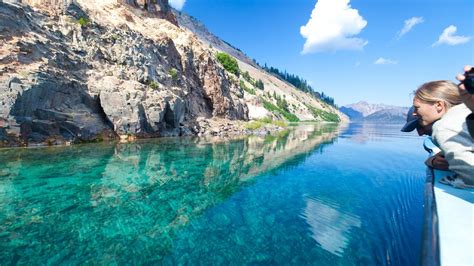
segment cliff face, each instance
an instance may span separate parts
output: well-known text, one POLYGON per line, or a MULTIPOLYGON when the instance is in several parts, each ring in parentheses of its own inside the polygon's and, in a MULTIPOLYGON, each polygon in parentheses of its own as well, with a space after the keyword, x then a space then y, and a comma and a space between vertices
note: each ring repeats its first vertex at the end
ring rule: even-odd
MULTIPOLYGON (((242 132, 242 121, 266 116, 283 117, 264 108, 260 96, 276 94, 288 100, 289 110, 302 120, 318 120, 306 106, 311 106, 332 111, 331 107, 326 106, 258 68, 241 51, 237 57, 242 71, 248 71, 255 80, 263 80, 265 89, 252 96, 241 88, 242 81, 249 86, 248 82, 226 71, 215 57, 221 46, 213 47, 196 33, 178 24, 178 19, 168 5, 168 0, 4 0, 0 5, 0 146, 87 141, 129 136, 146 137, 191 135, 222 131, 229 132, 242 132)), ((225 50, 232 55, 237 54, 229 45, 225 50)), ((217 38, 218 45, 223 43, 217 38)))
POLYGON ((187 29, 195 34, 207 46, 211 49, 217 52, 221 51, 229 54, 237 60, 242 73, 247 72, 253 81, 259 80, 264 84, 264 89, 258 89, 245 78, 241 79, 248 88, 255 89, 244 92, 244 96, 246 103, 249 108, 249 119, 257 119, 265 117, 273 117, 277 119, 287 119, 288 115, 282 117, 282 113, 286 112, 294 115, 301 121, 334 121, 336 118, 341 121, 348 121, 348 117, 335 108, 312 96, 295 88, 294 86, 283 80, 265 71, 252 59, 245 55, 242 51, 209 32, 205 26, 196 19, 181 12, 173 11, 178 22, 179 26, 187 29), (288 104, 284 110, 276 111, 272 108, 267 108, 269 103, 278 106, 279 101, 281 105, 281 98, 288 104))
POLYGON ((166 31, 181 32, 173 23, 154 18, 160 24, 164 24, 165 30, 156 29, 147 37, 139 31, 131 29, 128 24, 137 24, 138 19, 151 19, 149 12, 114 3, 108 6, 114 14, 120 13, 124 20, 114 20, 115 25, 96 19, 104 14, 91 15, 97 9, 93 0, 75 3, 67 3, 62 15, 38 12, 27 6, 0 3, 0 36, 1 40, 0 77, 0 137, 5 145, 21 142, 30 142, 90 140, 112 137, 116 135, 136 135, 141 137, 192 134, 200 130, 195 118, 218 118, 248 120, 248 110, 236 80, 229 77, 210 52, 203 49, 189 36, 181 36, 186 45, 177 46, 166 31))
MULTIPOLYGON (((167 18, 172 22, 176 21, 171 11, 168 0, 116 0, 117 4, 125 4, 130 6, 130 7, 142 9, 154 14, 167 18)), ((15 4, 25 4, 48 13, 51 14, 56 14, 56 15, 65 13, 71 4, 76 4, 79 2, 76 0, 7 0, 3 2, 15 4)))

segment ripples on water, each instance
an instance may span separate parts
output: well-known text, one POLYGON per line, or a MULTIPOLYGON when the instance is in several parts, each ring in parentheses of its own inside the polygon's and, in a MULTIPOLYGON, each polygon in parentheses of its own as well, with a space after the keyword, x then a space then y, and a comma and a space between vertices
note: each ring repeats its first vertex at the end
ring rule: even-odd
POLYGON ((399 133, 400 125, 352 124, 341 130, 333 125, 306 125, 274 136, 245 138, 228 141, 212 139, 158 139, 125 144, 97 144, 44 148, 0 150, 0 264, 60 263, 187 264, 316 264, 321 265, 350 264, 418 264, 420 255, 424 173, 422 139, 412 134, 399 133))

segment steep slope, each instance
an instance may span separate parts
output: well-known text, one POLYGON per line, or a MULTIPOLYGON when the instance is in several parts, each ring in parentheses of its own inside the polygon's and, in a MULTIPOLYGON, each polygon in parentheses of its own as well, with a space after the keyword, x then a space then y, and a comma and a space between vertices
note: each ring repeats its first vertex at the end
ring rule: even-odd
POLYGON ((178 21, 178 25, 187 29, 194 33, 202 42, 208 46, 214 47, 223 52, 225 52, 231 55, 240 61, 251 65, 256 66, 252 59, 248 58, 242 51, 234 47, 228 43, 222 40, 207 29, 205 25, 193 17, 179 11, 173 10, 173 12, 178 21))
POLYGON ((174 11, 176 17, 179 25, 195 33, 200 40, 216 52, 225 52, 237 59, 242 73, 248 72, 250 79, 240 78, 244 83, 244 87, 251 89, 246 91, 245 97, 249 110, 249 119, 256 119, 268 116, 274 116, 277 118, 286 118, 281 112, 269 110, 270 108, 265 108, 270 103, 278 107, 278 102, 277 98, 285 99, 287 106, 286 110, 282 110, 295 115, 301 121, 331 121, 331 118, 344 121, 347 121, 347 117, 337 109, 310 95, 299 90, 287 82, 262 69, 251 59, 240 50, 234 47, 208 31, 202 23, 182 12, 174 11), (264 84, 264 90, 256 89, 255 82, 259 80, 264 84))
MULTIPOLYGON (((252 115, 259 104, 254 104, 256 95, 247 95, 241 87, 242 79, 226 71, 216 57, 216 49, 210 48, 186 28, 177 26, 177 19, 170 11, 167 0, 149 1, 106 0, 102 1, 82 0, 35 0, 17 1, 11 0, 6 3, 0 2, 0 145, 13 145, 33 143, 62 143, 66 141, 88 141, 131 136, 145 137, 200 134, 224 130, 228 132, 241 132, 244 128, 242 121, 263 115, 252 115)), ((278 92, 286 90, 295 97, 305 97, 283 82, 271 76, 258 76, 248 63, 238 63, 254 77, 265 80, 268 92, 278 92)), ((313 118, 307 113, 296 113, 301 117, 313 118)))

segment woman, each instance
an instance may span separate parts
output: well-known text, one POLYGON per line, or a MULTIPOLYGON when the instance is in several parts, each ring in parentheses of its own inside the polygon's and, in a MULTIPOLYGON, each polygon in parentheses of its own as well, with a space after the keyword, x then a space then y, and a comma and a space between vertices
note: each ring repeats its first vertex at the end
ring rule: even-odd
POLYGON ((465 121, 466 116, 470 114, 470 110, 462 102, 458 88, 455 84, 449 81, 434 81, 423 84, 414 93, 413 105, 415 109, 414 114, 418 117, 420 125, 424 127, 432 125, 433 131, 432 136, 435 142, 440 148, 449 164, 449 169, 457 174, 456 179, 443 180, 449 182, 457 187, 470 187, 474 185, 474 144, 472 139, 469 134, 465 121))

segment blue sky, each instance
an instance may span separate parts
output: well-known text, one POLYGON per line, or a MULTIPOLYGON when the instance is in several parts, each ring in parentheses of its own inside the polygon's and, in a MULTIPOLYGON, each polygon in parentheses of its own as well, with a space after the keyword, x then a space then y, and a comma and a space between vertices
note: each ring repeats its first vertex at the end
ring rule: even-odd
POLYGON ((426 81, 444 79, 452 80, 465 64, 474 64, 474 0, 468 0, 282 0, 170 0, 170 4, 204 23, 211 32, 245 52, 251 58, 297 75, 307 80, 316 91, 323 91, 334 99, 339 106, 364 100, 374 103, 383 103, 404 106, 411 105, 411 92, 426 81))

